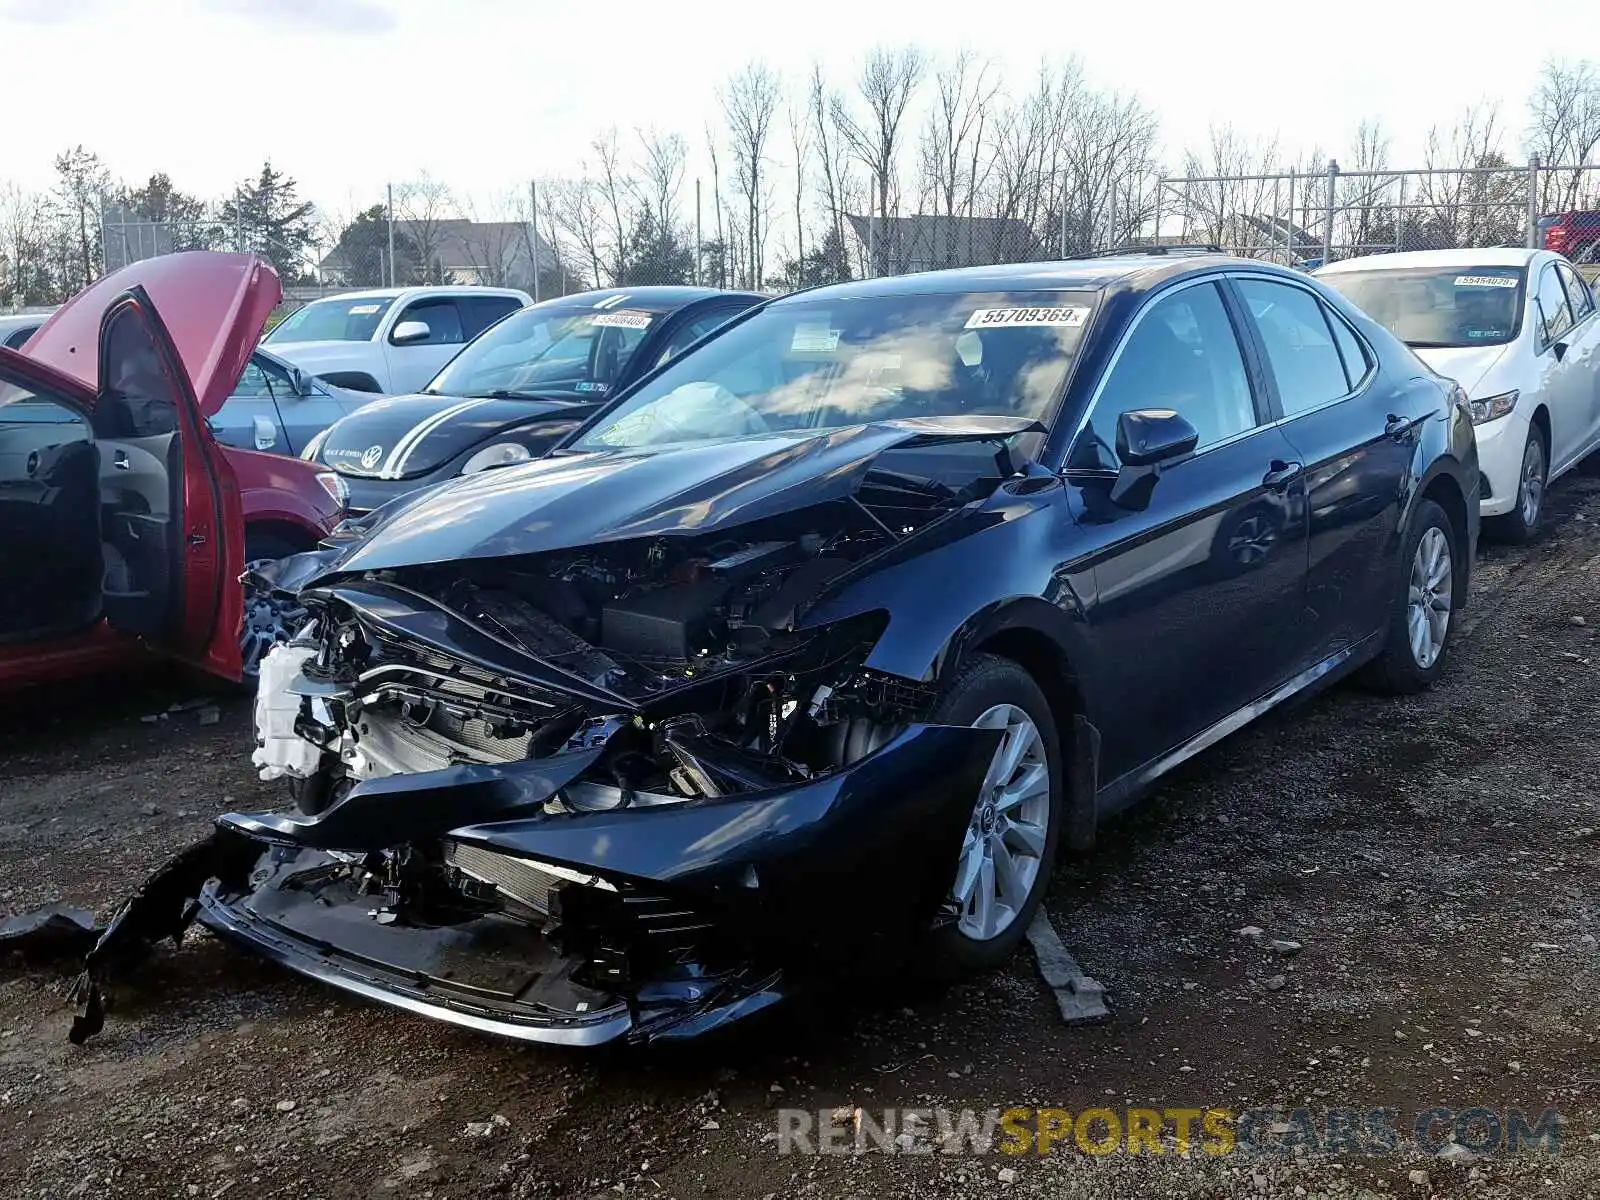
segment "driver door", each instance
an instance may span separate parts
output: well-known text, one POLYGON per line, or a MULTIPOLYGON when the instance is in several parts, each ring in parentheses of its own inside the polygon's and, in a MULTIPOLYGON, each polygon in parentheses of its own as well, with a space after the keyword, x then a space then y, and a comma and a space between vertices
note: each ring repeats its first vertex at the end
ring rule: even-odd
POLYGON ((172 339, 146 292, 136 286, 116 297, 105 309, 99 333, 99 386, 88 419, 98 457, 100 534, 104 561, 101 608, 108 623, 179 659, 228 678, 238 679, 241 667, 238 639, 243 604, 237 580, 243 570, 243 515, 238 483, 224 455, 206 429, 197 400, 172 339))

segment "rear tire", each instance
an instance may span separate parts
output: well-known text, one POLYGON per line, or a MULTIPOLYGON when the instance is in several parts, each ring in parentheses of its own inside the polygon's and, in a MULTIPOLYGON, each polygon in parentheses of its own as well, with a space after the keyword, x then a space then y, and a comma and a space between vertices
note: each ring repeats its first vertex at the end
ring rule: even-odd
POLYGON ((1484 521, 1488 533, 1497 540, 1513 544, 1526 544, 1537 535, 1543 515, 1548 483, 1548 446, 1541 428, 1535 425, 1530 428, 1521 463, 1514 509, 1510 513, 1484 521))
POLYGON ((1383 650, 1365 671, 1366 680, 1374 689, 1391 694, 1411 694, 1428 688, 1443 670, 1454 625, 1456 579, 1464 565, 1455 530, 1444 510, 1432 500, 1420 500, 1401 542, 1401 553, 1395 576, 1383 650))
POLYGON ((926 962, 936 979, 992 969, 1004 963, 1017 949, 1047 889, 1065 816, 1065 784, 1059 736, 1048 702, 1028 672, 1012 660, 981 654, 968 661, 948 685, 929 718, 932 723, 1005 728, 983 794, 975 798, 950 895, 961 916, 929 932, 926 962))

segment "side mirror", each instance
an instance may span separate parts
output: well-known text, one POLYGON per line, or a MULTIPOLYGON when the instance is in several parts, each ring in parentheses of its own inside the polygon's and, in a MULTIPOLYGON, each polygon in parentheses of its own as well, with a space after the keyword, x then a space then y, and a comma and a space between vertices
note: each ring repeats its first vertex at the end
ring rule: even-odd
POLYGON ((1198 431, 1182 416, 1169 408, 1123 411, 1117 422, 1116 449, 1119 460, 1127 467, 1149 467, 1181 457, 1193 451, 1198 441, 1198 431))
POLYGON ((431 330, 429 325, 425 321, 415 320, 406 320, 397 324, 391 334, 391 341, 398 344, 404 344, 424 340, 430 336, 431 330))
POLYGON ((290 367, 290 379, 292 388, 297 396, 303 397, 311 394, 313 389, 309 378, 299 367, 290 367))
POLYGON ((1160 464, 1177 460, 1193 451, 1198 441, 1198 433, 1186 419, 1174 411, 1166 409, 1127 410, 1118 416, 1115 450, 1122 465, 1109 493, 1109 501, 1124 509, 1139 511, 1147 507, 1158 478, 1160 464))

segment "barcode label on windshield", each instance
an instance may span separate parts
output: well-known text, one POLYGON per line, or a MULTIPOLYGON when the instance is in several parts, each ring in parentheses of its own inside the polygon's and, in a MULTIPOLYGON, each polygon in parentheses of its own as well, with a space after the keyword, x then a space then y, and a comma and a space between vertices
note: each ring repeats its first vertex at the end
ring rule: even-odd
POLYGON ((1513 277, 1492 276, 1486 275, 1464 275, 1456 277, 1454 282, 1456 287, 1482 287, 1515 288, 1519 281, 1513 277))
POLYGON ((653 314, 639 311, 622 310, 595 315, 592 319, 592 325, 598 327, 617 327, 633 329, 646 329, 652 321, 653 314))
POLYGON ((1054 308, 1003 308, 981 309, 974 311, 966 321, 965 328, 1004 327, 1049 327, 1074 328, 1082 326, 1090 310, 1085 307, 1058 307, 1054 308))

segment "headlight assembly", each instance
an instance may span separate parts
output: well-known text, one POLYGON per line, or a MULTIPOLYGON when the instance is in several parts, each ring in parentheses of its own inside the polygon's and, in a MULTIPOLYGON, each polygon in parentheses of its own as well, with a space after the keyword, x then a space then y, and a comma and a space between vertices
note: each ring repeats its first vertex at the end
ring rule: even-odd
POLYGON ((1472 423, 1477 426, 1507 415, 1512 412, 1519 397, 1519 390, 1514 390, 1469 401, 1472 423))
POLYGON ((466 461, 461 472, 465 476, 488 469, 531 460, 532 455, 526 446, 512 442, 503 442, 490 445, 474 454, 466 461))

